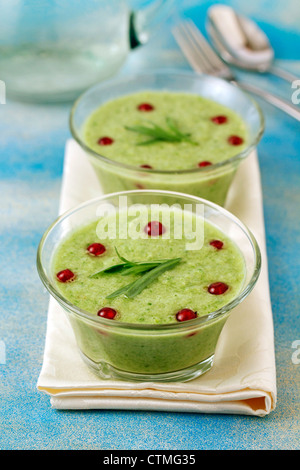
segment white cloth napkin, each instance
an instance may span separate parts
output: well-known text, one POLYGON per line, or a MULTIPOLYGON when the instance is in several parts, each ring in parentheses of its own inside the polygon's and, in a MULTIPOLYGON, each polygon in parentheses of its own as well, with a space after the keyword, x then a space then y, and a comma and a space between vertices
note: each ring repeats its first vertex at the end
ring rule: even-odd
MULTIPOLYGON (((262 271, 258 282, 252 292, 244 302, 233 311, 224 327, 219 340, 212 369, 197 379, 183 383, 138 383, 115 380, 102 380, 89 370, 79 355, 71 327, 65 314, 55 300, 50 299, 43 363, 37 385, 38 390, 50 395, 51 407, 59 409, 123 409, 211 413, 225 413, 264 416, 271 412, 276 407, 276 377, 272 313, 270 300, 260 177, 257 155, 254 151, 242 164, 238 171, 228 199, 227 208, 244 222, 251 229, 258 241, 262 254, 262 271)), ((86 200, 99 196, 101 188, 83 150, 72 140, 68 140, 66 147, 61 198, 60 213, 86 200)))

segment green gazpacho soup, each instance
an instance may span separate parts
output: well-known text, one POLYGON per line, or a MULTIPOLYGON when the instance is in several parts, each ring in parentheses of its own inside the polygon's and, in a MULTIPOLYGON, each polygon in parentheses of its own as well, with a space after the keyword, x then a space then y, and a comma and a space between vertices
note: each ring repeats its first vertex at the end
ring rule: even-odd
MULTIPOLYGON (((219 335, 226 320, 226 314, 201 324, 189 321, 205 316, 227 304, 239 294, 243 286, 245 274, 244 258, 237 246, 223 233, 206 221, 201 222, 202 235, 195 246, 191 235, 198 236, 196 215, 180 210, 168 210, 164 207, 156 220, 151 219, 151 213, 147 208, 144 228, 139 226, 138 236, 134 238, 117 229, 113 238, 105 238, 101 230, 115 224, 119 227, 120 213, 103 217, 99 227, 99 219, 77 229, 61 242, 53 259, 53 270, 56 286, 61 295, 72 304, 93 316, 106 319, 99 322, 91 322, 77 316, 70 316, 82 354, 94 364, 105 363, 118 369, 136 373, 163 373, 186 368, 205 360, 213 355, 219 335), (154 330, 157 325, 188 324, 192 324, 190 331, 174 328, 160 333, 154 330), (137 325, 149 325, 149 330, 139 332, 137 325), (180 238, 176 228, 183 220, 180 238)), ((136 219, 128 220, 129 229, 136 219)))
POLYGON ((236 169, 236 163, 217 171, 213 165, 228 160, 242 151, 247 145, 247 129, 242 117, 230 109, 216 102, 194 94, 157 91, 144 91, 120 97, 107 102, 93 112, 86 122, 83 131, 83 139, 87 147, 95 153, 117 163, 131 166, 131 172, 117 165, 108 165, 91 155, 91 161, 106 192, 111 192, 139 188, 173 190, 196 195, 223 205, 229 187, 236 169), (175 174, 187 170, 192 172, 186 174, 175 174), (174 172, 171 177, 164 172, 174 172), (140 170, 132 173, 133 169, 140 170))

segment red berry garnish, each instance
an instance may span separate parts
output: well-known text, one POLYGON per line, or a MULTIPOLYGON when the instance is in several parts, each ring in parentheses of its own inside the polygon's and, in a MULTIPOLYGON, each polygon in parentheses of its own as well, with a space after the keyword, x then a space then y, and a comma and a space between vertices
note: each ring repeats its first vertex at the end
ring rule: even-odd
POLYGON ((211 242, 210 240, 210 245, 217 249, 218 250, 222 249, 222 248, 224 244, 221 240, 212 240, 211 242))
POLYGON ((69 269, 65 269, 57 273, 57 278, 59 281, 64 283, 73 281, 75 278, 75 274, 69 269))
POLYGON ((202 161, 198 163, 199 168, 200 167, 204 167, 212 165, 212 163, 208 161, 202 161))
POLYGON ((165 229, 163 225, 158 221, 150 221, 146 226, 144 230, 149 236, 157 236, 162 235, 165 231, 165 229))
POLYGON ((152 166, 147 164, 142 164, 144 165, 140 165, 141 168, 150 169, 152 169, 152 166))
POLYGON ((240 145, 244 142, 243 138, 239 137, 241 136, 231 135, 228 139, 229 144, 236 146, 240 145))
POLYGON ((193 319, 197 317, 197 312, 194 312, 193 310, 186 308, 185 308, 176 313, 176 317, 177 321, 185 321, 193 319))
POLYGON ((222 115, 217 115, 219 116, 215 116, 211 118, 211 121, 218 125, 226 123, 228 119, 226 116, 222 115))
POLYGON ((98 144, 104 146, 113 144, 114 140, 111 138, 107 136, 104 136, 100 138, 99 137, 98 144))
POLYGON ((138 105, 138 110, 144 112, 148 112, 154 110, 154 106, 149 103, 140 103, 142 104, 138 105))
POLYGON ((103 254, 106 250, 105 246, 100 243, 93 243, 87 247, 87 251, 90 252, 88 253, 94 256, 99 256, 103 254))
POLYGON ((116 317, 117 311, 114 309, 109 307, 105 307, 101 309, 97 312, 97 315, 108 319, 114 319, 115 315, 116 317))
POLYGON ((220 295, 225 293, 228 289, 228 285, 222 282, 216 282, 209 285, 208 290, 209 293, 215 295, 220 295))

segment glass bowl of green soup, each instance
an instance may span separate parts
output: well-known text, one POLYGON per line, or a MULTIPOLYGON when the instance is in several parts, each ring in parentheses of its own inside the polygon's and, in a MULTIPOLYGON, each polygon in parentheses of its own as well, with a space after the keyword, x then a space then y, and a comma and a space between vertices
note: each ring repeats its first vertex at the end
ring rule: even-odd
POLYGON ((259 276, 261 261, 260 251, 254 236, 237 218, 220 206, 195 196, 175 192, 136 190, 109 194, 86 202, 60 216, 43 235, 37 254, 37 266, 41 281, 69 318, 82 359, 99 377, 135 381, 187 381, 204 373, 212 367, 218 339, 230 314, 251 292, 259 276))
POLYGON ((239 164, 244 160, 257 145, 263 133, 264 121, 260 108, 250 96, 240 89, 224 80, 191 72, 164 71, 127 76, 94 86, 87 91, 74 103, 70 116, 70 127, 72 136, 85 151, 95 171, 104 193, 141 189, 155 189, 177 191, 198 196, 224 206, 227 194, 239 164))

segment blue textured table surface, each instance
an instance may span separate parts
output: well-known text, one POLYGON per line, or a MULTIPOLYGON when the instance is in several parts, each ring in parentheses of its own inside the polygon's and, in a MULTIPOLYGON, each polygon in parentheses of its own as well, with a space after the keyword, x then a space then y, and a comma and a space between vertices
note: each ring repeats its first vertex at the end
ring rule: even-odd
MULTIPOLYGON (((57 216, 62 174, 65 141, 69 137, 68 116, 70 105, 54 106, 39 106, 8 101, 5 105, 0 105, 0 192, 1 208, 0 231, 0 294, 1 298, 0 343, 0 390, 1 396, 0 427, 0 449, 197 449, 299 449, 299 396, 300 356, 293 347, 300 342, 299 318, 300 226, 300 144, 299 123, 266 103, 260 101, 266 117, 266 132, 259 146, 259 154, 263 191, 271 296, 274 317, 278 396, 277 408, 271 414, 263 418, 225 415, 130 411, 59 411, 51 409, 49 397, 37 391, 36 385, 42 364, 47 318, 48 294, 43 288, 36 272, 35 261, 37 246, 44 231, 57 216)), ((271 38, 278 58, 284 66, 300 75, 300 12, 298 0, 274 1, 269 11, 270 2, 233 0, 229 3, 259 21, 271 38)), ((148 44, 132 53, 120 74, 152 67, 172 67, 190 69, 171 35, 171 25, 176 19, 176 15, 159 28, 159 34, 151 38, 148 44)), ((177 15, 192 17, 203 28, 205 11, 212 1, 178 1, 177 15)), ((292 91, 291 86, 271 76, 258 77, 251 75, 252 80, 291 99, 292 91)))

